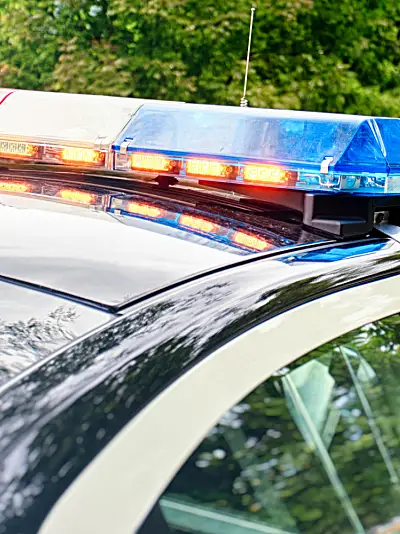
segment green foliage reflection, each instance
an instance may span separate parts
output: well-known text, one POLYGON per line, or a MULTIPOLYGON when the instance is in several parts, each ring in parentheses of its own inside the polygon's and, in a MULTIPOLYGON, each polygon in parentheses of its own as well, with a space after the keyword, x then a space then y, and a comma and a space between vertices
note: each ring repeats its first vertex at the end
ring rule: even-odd
POLYGON ((294 532, 316 534, 328 533, 372 532, 377 525, 386 524, 400 513, 400 435, 399 431, 400 357, 400 316, 393 316, 365 326, 317 349, 286 368, 282 369, 256 389, 225 415, 193 454, 172 482, 161 502, 166 519, 181 532, 215 533, 224 531, 224 516, 242 526, 237 533, 246 534, 252 531, 246 522, 271 528, 283 533, 294 532), (204 517, 194 531, 185 526, 188 515, 193 515, 192 524, 196 524, 196 514, 204 517), (212 512, 220 514, 218 522, 212 512))

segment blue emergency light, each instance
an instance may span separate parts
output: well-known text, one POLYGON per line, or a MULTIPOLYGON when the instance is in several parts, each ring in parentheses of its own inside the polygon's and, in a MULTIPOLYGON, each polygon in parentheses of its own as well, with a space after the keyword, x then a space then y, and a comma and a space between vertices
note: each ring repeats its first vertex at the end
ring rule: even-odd
POLYGON ((226 183, 261 185, 312 191, 318 191, 384 194, 400 193, 400 120, 396 119, 306 112, 299 112, 182 104, 176 106, 162 107, 156 104, 143 104, 112 147, 115 153, 115 170, 125 172, 159 174, 185 179, 217 180, 226 183))

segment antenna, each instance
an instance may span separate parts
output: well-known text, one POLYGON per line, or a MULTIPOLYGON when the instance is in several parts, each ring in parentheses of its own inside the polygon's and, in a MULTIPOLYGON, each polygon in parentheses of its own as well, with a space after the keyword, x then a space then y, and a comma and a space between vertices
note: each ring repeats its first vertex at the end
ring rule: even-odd
POLYGON ((248 102, 246 98, 247 85, 248 73, 250 57, 251 43, 254 17, 255 7, 251 7, 251 15, 250 26, 249 35, 248 48, 245 73, 244 88, 243 96, 240 101, 240 107, 246 107, 248 106, 248 102))

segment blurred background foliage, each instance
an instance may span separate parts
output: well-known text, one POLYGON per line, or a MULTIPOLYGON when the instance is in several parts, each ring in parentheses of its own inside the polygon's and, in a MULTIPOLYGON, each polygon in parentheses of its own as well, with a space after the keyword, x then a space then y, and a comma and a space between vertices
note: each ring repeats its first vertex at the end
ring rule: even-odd
MULTIPOLYGON (((0 0, 0 85, 4 87, 90 93, 237 105, 242 91, 251 2, 245 0, 0 0)), ((400 116, 400 86, 399 53, 400 3, 396 0, 265 0, 257 6, 250 71, 248 98, 252 106, 400 116)))

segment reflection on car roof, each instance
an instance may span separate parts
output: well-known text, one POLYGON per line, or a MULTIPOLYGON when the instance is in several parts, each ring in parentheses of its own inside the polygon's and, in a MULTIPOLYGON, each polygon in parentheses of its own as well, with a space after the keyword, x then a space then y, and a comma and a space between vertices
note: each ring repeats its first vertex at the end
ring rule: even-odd
MULTIPOLYGON (((248 216, 237 220, 207 208, 196 210, 187 203, 159 201, 140 195, 119 195, 117 190, 107 209, 60 202, 60 198, 55 202, 43 195, 0 194, 0 276, 6 277, 111 307, 120 305, 125 302, 207 270, 225 266, 240 260, 240 255, 277 249, 295 244, 298 236, 287 238, 289 225, 281 224, 283 235, 279 235, 279 225, 275 224, 271 231, 268 223, 250 223, 257 218, 248 216)), ((302 238, 307 242, 324 241, 320 237, 304 232, 302 238)))

